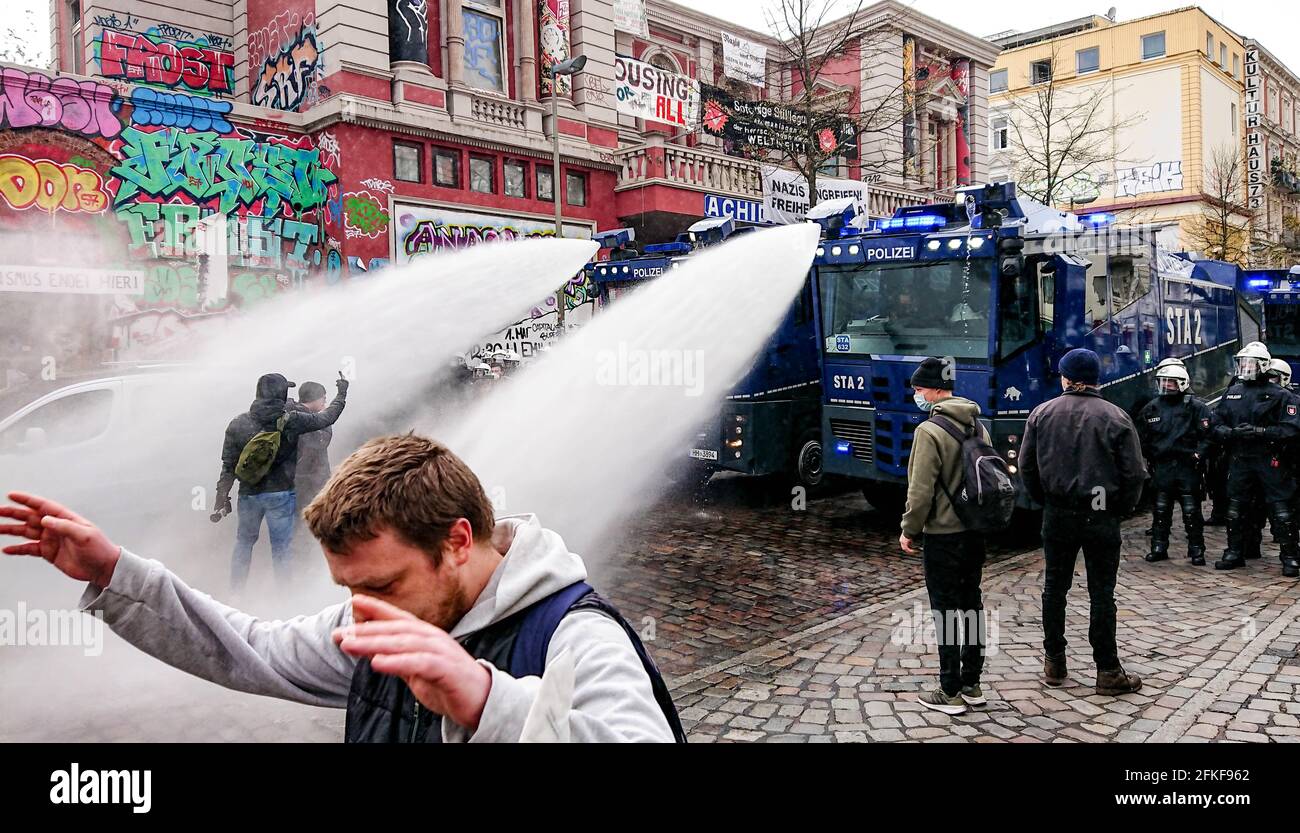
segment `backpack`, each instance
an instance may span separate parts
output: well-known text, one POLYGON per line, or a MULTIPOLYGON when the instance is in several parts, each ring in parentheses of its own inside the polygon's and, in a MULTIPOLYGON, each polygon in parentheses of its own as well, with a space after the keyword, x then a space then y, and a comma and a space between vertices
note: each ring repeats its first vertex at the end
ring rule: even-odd
POLYGON ((569 613, 581 610, 598 610, 619 623, 631 642, 650 680, 654 697, 662 712, 677 743, 686 743, 687 737, 666 684, 635 630, 610 603, 597 594, 588 584, 580 581, 534 604, 522 612, 523 620, 511 650, 509 673, 514 677, 540 676, 544 673, 546 657, 550 641, 562 618, 569 613))
POLYGON ((264 479, 269 472, 278 454, 281 444, 284 428, 289 414, 282 414, 277 421, 275 430, 262 431, 254 435, 245 445, 241 452, 234 471, 236 476, 242 484, 255 485, 264 479))
POLYGON ((984 532, 1001 530, 1009 525, 1015 508, 1018 491, 1005 460, 985 439, 978 425, 968 434, 949 418, 937 413, 930 419, 960 443, 962 480, 955 495, 949 492, 947 486, 941 480, 939 485, 966 530, 984 532))

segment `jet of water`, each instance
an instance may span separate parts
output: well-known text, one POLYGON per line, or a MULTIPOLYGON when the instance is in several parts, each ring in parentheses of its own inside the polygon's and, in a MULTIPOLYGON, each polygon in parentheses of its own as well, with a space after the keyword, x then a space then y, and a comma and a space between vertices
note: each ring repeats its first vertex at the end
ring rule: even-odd
POLYGON ((818 240, 818 227, 810 223, 756 232, 695 255, 596 316, 581 330, 568 334, 558 346, 480 403, 442 436, 479 476, 499 512, 534 512, 579 552, 597 542, 612 524, 651 505, 666 466, 686 453, 688 438, 719 408, 721 399, 750 366, 804 283, 818 240))

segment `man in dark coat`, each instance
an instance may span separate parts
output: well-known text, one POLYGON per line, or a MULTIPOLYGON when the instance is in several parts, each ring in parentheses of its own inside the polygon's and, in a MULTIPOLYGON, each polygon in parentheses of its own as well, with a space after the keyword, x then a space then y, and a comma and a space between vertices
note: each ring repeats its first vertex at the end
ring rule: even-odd
POLYGON ((339 392, 329 406, 319 413, 287 409, 288 390, 296 385, 279 373, 265 374, 258 380, 255 399, 247 412, 235 417, 226 428, 222 457, 222 469, 217 486, 217 510, 223 516, 231 511, 230 491, 236 480, 235 469, 244 448, 257 433, 275 431, 283 418, 279 448, 268 472, 255 483, 240 482, 238 505, 238 530, 232 558, 231 585, 234 590, 242 589, 246 581, 254 547, 260 534, 262 519, 266 519, 272 550, 272 560, 278 579, 285 580, 289 577, 292 538, 296 515, 295 478, 301 436, 333 425, 344 408, 348 383, 341 375, 336 384, 339 392))

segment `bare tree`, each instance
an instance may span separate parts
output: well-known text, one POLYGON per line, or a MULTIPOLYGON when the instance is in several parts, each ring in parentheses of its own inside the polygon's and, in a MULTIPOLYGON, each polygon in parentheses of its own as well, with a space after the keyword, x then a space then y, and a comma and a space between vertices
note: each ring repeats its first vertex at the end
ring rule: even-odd
POLYGON ((1195 219, 1188 231, 1188 248, 1212 258, 1232 262, 1244 267, 1250 261, 1250 211, 1242 203, 1244 168, 1240 148, 1234 144, 1225 144, 1212 149, 1208 163, 1205 167, 1203 191, 1207 207, 1203 215, 1195 219))
MULTIPOLYGON (((774 60, 782 70, 781 98, 798 115, 801 137, 785 147, 762 150, 770 158, 799 172, 807 182, 810 207, 816 204, 818 174, 827 162, 844 154, 843 140, 852 140, 862 147, 866 138, 888 133, 902 122, 904 110, 904 79, 900 77, 875 90, 868 101, 858 92, 856 67, 888 65, 897 58, 898 27, 893 11, 882 13, 868 9, 863 0, 849 0, 847 13, 834 16, 846 7, 840 0, 771 0, 766 13, 768 27, 780 42, 774 60), (832 77, 831 62, 846 55, 858 56, 851 89, 825 91, 825 87, 841 87, 832 77)), ((874 156, 870 159, 858 153, 864 173, 880 172, 902 160, 874 156)))
POLYGON ((1033 92, 1011 97, 1008 105, 1009 147, 1012 173, 1021 192, 1045 205, 1057 205, 1101 182, 1125 150, 1116 147, 1117 127, 1110 113, 1113 91, 1105 84, 1092 85, 1064 84, 1058 80, 1059 57, 1055 47, 1050 58, 1033 64, 1031 68, 1033 92))

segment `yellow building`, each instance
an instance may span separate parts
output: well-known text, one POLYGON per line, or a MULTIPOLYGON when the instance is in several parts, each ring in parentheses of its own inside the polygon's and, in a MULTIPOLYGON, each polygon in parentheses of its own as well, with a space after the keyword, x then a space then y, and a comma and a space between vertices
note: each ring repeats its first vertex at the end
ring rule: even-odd
POLYGON ((1244 80, 1246 48, 1242 38, 1195 6, 1127 21, 1094 15, 1026 33, 1008 33, 990 38, 1004 49, 990 73, 990 171, 995 179, 1020 179, 1028 193, 1051 191, 1053 203, 1065 210, 1115 213, 1120 222, 1156 224, 1166 245, 1237 260, 1245 256, 1247 226, 1243 132, 1244 80), (1213 239, 1219 231, 1226 231, 1228 252, 1218 251, 1213 239))

